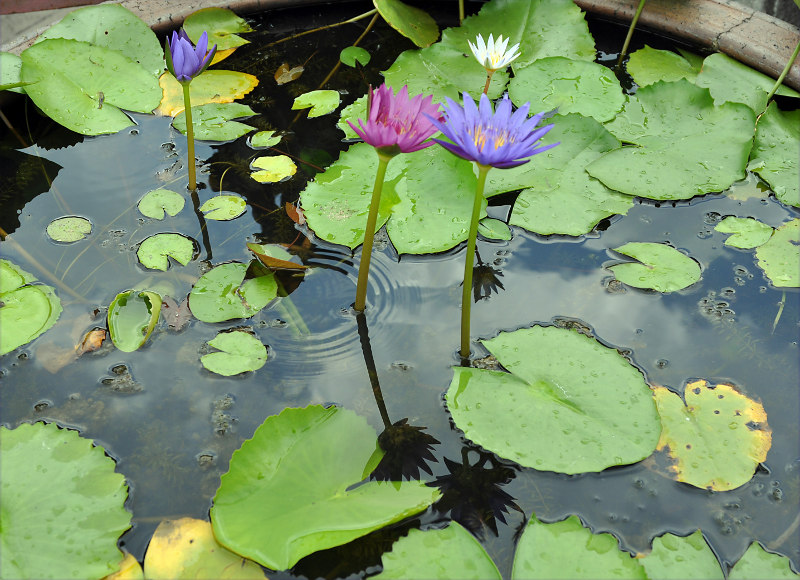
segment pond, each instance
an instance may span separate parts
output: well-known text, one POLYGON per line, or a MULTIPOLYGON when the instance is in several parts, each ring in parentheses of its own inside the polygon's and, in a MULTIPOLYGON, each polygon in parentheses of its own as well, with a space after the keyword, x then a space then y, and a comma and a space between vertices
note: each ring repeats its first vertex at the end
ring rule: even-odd
MULTIPOLYGON (((798 326, 800 303, 797 288, 776 285, 760 266, 754 250, 731 247, 717 226, 728 216, 749 217, 775 228, 800 217, 797 207, 778 201, 767 183, 751 170, 721 193, 657 200, 634 196, 623 216, 611 211, 582 235, 542 234, 511 224, 510 239, 478 238, 471 325, 472 364, 457 355, 465 244, 442 251, 397 254, 394 232, 379 231, 373 250, 365 315, 352 310, 361 251, 327 241, 285 207, 323 203, 306 197, 308 184, 352 145, 336 125, 340 111, 314 118, 291 108, 295 98, 316 88, 338 62, 338 55, 364 31, 367 20, 274 43, 305 30, 351 18, 371 7, 350 3, 249 17, 249 42, 215 67, 255 74, 260 84, 240 100, 257 114, 242 122, 282 137, 270 150, 254 150, 245 136, 228 142, 196 141, 199 189, 195 200, 186 190, 187 141, 165 116, 131 113, 135 126, 109 135, 83 137, 47 119, 25 98, 4 110, 16 129, 2 133, 1 256, 54 287, 64 309, 57 323, 44 334, 0 358, 2 424, 10 429, 26 422, 44 421, 75 429, 106 450, 127 482, 132 526, 119 545, 141 562, 156 528, 163 520, 187 517, 205 519, 233 455, 267 418, 290 408, 335 405, 363 417, 377 435, 404 418, 415 434, 396 465, 383 467, 393 475, 430 482, 443 496, 424 512, 345 544, 305 556, 288 572, 270 573, 270 577, 364 577, 380 570, 382 554, 411 529, 438 529, 453 519, 473 533, 505 578, 511 576, 517 543, 531 517, 549 524, 576 514, 593 533, 612 533, 623 551, 646 554, 655 538, 667 533, 685 537, 699 528, 724 569, 735 564, 754 540, 800 567, 800 467, 798 326), (727 385, 763 407, 772 437, 766 460, 754 462, 752 478, 724 492, 676 481, 665 450, 636 461, 590 472, 531 468, 492 452, 466 437, 445 396, 458 368, 502 369, 483 342, 531 326, 551 328, 586 337, 639 370, 649 386, 684 396, 700 379, 712 386, 727 385), (224 262, 251 263, 247 243, 280 244, 308 270, 278 270, 279 297, 250 317, 205 323, 180 306, 200 277, 224 262), (145 345, 132 352, 121 352, 108 339, 96 350, 77 356, 75 348, 92 328, 105 329, 108 308, 119 292, 146 289, 172 299, 145 345), (661 292, 620 282, 609 267, 630 259, 613 250, 633 241, 673 246, 700 265, 701 278, 677 291, 661 292), (207 344, 222 330, 249 329, 267 348, 267 362, 256 370, 225 377, 205 369, 199 358, 215 350, 207 344), (142 266, 136 254, 143 240, 165 231, 191 237, 194 255, 184 267, 174 261, 165 272, 142 266), (145 193, 160 189, 179 191, 187 200, 183 210, 165 220, 144 217, 136 207, 145 193), (258 183, 251 176, 255 156, 285 154, 298 165, 295 175, 276 183, 258 183), (75 243, 54 243, 45 232, 51 221, 64 216, 82 216, 92 223, 91 235, 75 243), (205 219, 197 207, 222 192, 246 199, 245 214, 228 221, 205 219), (305 67, 298 79, 278 86, 274 72, 283 64, 305 67)), ((417 48, 380 19, 359 44, 372 56, 367 67, 340 67, 325 87, 339 92, 343 108, 378 84, 401 52, 417 48)), ((587 18, 600 63, 612 68, 626 30, 620 26, 587 18)), ((506 223, 530 199, 518 189, 490 197, 487 216, 506 223)), ((692 50, 667 39, 637 32, 630 49, 692 50)), ((438 7, 432 13, 443 28, 456 16, 438 7)), ((627 94, 636 94, 637 84, 623 74, 627 94)), ((374 167, 364 171, 371 190, 374 167)), ((541 179, 562 179, 555 169, 541 179)), ((536 351, 523 355, 537 365, 536 351)), ((501 181, 503 169, 488 174, 501 181)))

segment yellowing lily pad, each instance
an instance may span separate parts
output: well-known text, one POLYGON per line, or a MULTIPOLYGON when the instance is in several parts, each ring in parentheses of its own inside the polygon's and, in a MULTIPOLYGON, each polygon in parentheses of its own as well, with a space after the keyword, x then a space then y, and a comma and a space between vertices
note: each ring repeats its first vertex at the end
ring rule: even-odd
POLYGON ((264 579, 265 576, 260 566, 224 548, 215 539, 209 522, 187 517, 174 520, 165 520, 160 523, 153 535, 148 547, 144 563, 147 578, 208 578, 231 579, 264 579))
POLYGON ((220 195, 212 198, 201 205, 199 209, 205 213, 205 218, 220 221, 225 221, 234 219, 243 214, 246 209, 246 201, 241 197, 230 195, 220 195))
POLYGON ((715 230, 720 232, 734 234, 725 240, 724 244, 730 246, 745 249, 753 248, 761 245, 767 242, 773 234, 773 228, 764 223, 752 218, 741 218, 729 216, 715 226, 715 230))
POLYGON ((731 385, 722 383, 713 385, 702 379, 686 384, 684 401, 676 394, 663 387, 655 387, 654 392, 662 425, 662 433, 658 445, 659 450, 665 450, 674 461, 672 468, 677 480, 697 487, 720 491, 736 489, 750 480, 758 464, 766 459, 772 438, 763 406, 739 392, 731 385))
POLYGON ((758 260, 758 266, 763 269, 775 287, 800 287, 800 231, 800 217, 786 223, 775 230, 771 238, 765 243, 756 249, 756 256, 758 260))
POLYGON ((631 242, 613 250, 636 259, 641 263, 628 262, 609 266, 619 281, 637 288, 649 288, 661 292, 671 292, 680 290, 689 286, 699 280, 701 272, 699 264, 691 258, 666 244, 631 242))
POLYGON ((92 223, 87 219, 82 217, 72 216, 55 219, 49 223, 46 229, 48 236, 55 241, 65 243, 69 243, 78 241, 84 238, 92 232, 92 223))
POLYGON ((208 342, 209 346, 216 348, 220 352, 212 352, 201 357, 201 364, 210 371, 223 376, 231 376, 250 371, 259 370, 267 361, 267 349, 252 333, 242 330, 235 330, 228 332, 219 332, 215 338, 208 342))
POLYGON ((315 118, 332 112, 339 106, 340 98, 338 91, 330 90, 315 90, 301 95, 294 100, 292 107, 293 110, 310 108, 308 118, 315 118))
POLYGON ((119 564, 118 570, 102 579, 104 580, 144 580, 144 575, 142 567, 133 555, 125 551, 125 556, 119 564))
MULTIPOLYGON (((256 76, 236 71, 220 70, 207 70, 192 81, 190 85, 190 100, 193 108, 208 103, 229 103, 244 96, 253 90, 259 84, 256 76)), ((182 85, 167 71, 159 79, 159 84, 163 91, 163 97, 159 106, 154 112, 157 114, 174 117, 184 110, 184 102, 182 85)))
POLYGON ((179 194, 171 190, 157 189, 149 192, 139 201, 138 206, 139 211, 145 216, 153 219, 162 220, 165 218, 165 214, 173 216, 180 212, 183 208, 186 200, 179 194))
POLYGON ((261 171, 254 171, 250 176, 255 180, 262 183, 271 183, 278 182, 293 176, 296 172, 297 168, 294 162, 288 157, 284 155, 277 156, 264 156, 256 158, 251 164, 251 169, 257 168, 261 171))

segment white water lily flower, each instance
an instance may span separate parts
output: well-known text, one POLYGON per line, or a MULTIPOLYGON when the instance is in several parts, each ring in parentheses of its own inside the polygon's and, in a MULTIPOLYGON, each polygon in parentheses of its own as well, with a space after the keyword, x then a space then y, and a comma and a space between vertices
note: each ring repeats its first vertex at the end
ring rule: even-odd
POLYGON ((501 34, 495 42, 491 33, 486 44, 480 33, 476 40, 477 46, 468 41, 468 43, 474 55, 483 67, 492 72, 504 68, 520 55, 518 51, 519 43, 506 50, 509 39, 504 39, 501 34))

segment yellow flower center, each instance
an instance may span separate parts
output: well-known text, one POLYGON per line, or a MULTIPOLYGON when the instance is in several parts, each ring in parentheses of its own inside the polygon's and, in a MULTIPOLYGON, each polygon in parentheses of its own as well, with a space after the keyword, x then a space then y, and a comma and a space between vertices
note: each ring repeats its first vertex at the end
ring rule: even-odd
POLYGON ((506 129, 498 131, 492 128, 485 129, 484 127, 476 126, 469 132, 478 150, 482 152, 484 147, 488 142, 493 146, 495 150, 508 143, 513 143, 515 140, 513 135, 510 135, 506 129))

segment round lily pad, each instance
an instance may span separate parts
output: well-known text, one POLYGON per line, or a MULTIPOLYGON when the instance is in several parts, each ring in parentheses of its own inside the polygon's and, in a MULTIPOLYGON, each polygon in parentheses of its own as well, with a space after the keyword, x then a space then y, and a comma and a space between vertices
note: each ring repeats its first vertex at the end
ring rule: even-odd
POLYGON ((123 556, 117 546, 117 540, 130 525, 131 515, 123 508, 127 493, 124 476, 115 472, 115 463, 103 450, 74 431, 59 428, 56 424, 23 424, 12 430, 0 426, 0 469, 2 473, 2 508, 0 512, 0 565, 4 578, 74 579, 101 578, 115 571, 123 556))
POLYGON ((254 171, 250 176, 255 180, 262 183, 272 183, 282 181, 294 175, 298 169, 295 164, 288 156, 282 155, 276 156, 264 156, 256 158, 251 164, 251 169, 257 168, 260 171, 254 171))
POLYGON ((267 349, 254 335, 249 332, 241 330, 226 332, 220 332, 215 338, 208 342, 209 346, 219 349, 219 352, 212 352, 201 357, 201 362, 205 368, 212 372, 225 376, 231 376, 245 372, 259 370, 267 361, 267 349))
POLYGON ((206 322, 220 322, 237 318, 248 318, 252 316, 277 296, 277 284, 272 273, 244 281, 248 268, 248 264, 236 263, 226 263, 218 266, 206 273, 196 282, 189 295, 189 305, 193 315, 200 320, 206 322))
POLYGON ((46 229, 48 236, 53 240, 57 242, 68 243, 75 242, 83 239, 91 233, 92 229, 92 224, 88 219, 76 216, 57 218, 49 223, 46 229))
POLYGON ((139 201, 138 206, 139 211, 147 217, 159 220, 165 219, 165 214, 173 217, 183 209, 185 202, 184 197, 174 191, 163 189, 157 189, 149 192, 139 201))
POLYGON ((629 262, 608 266, 619 281, 637 288, 647 288, 656 290, 660 292, 672 292, 686 288, 700 279, 701 271, 699 264, 691 258, 666 244, 631 242, 613 250, 636 259, 641 263, 629 262))
POLYGON ((211 198, 201 205, 199 210, 205 214, 204 218, 220 221, 226 221, 234 219, 244 213, 246 209, 246 201, 241 197, 230 195, 219 195, 211 198))
POLYGON ((775 230, 771 238, 765 243, 756 249, 756 256, 758 260, 758 266, 763 269, 774 286, 779 287, 800 287, 800 248, 800 217, 786 223, 775 230))
POLYGON ((251 136, 249 143, 250 147, 257 149, 271 147, 280 142, 281 138, 280 136, 275 136, 275 131, 269 130, 265 131, 260 131, 251 136))
POLYGON ((172 258, 184 266, 190 262, 195 253, 195 245, 194 241, 180 234, 168 233, 159 233, 145 239, 140 245, 137 251, 137 256, 142 265, 148 268, 166 271, 169 266, 169 258, 172 258))
POLYGON ((371 56, 365 49, 357 46, 349 46, 341 51, 340 56, 340 61, 347 66, 354 67, 356 66, 356 62, 363 67, 369 63, 371 56))
POLYGON ((633 463, 650 455, 656 447, 661 427, 652 393, 641 373, 616 351, 576 331, 553 327, 536 326, 500 335, 483 343, 508 372, 473 368, 457 367, 446 395, 447 406, 457 427, 462 430, 467 438, 500 456, 535 469, 571 473, 600 471, 610 466, 633 463))

